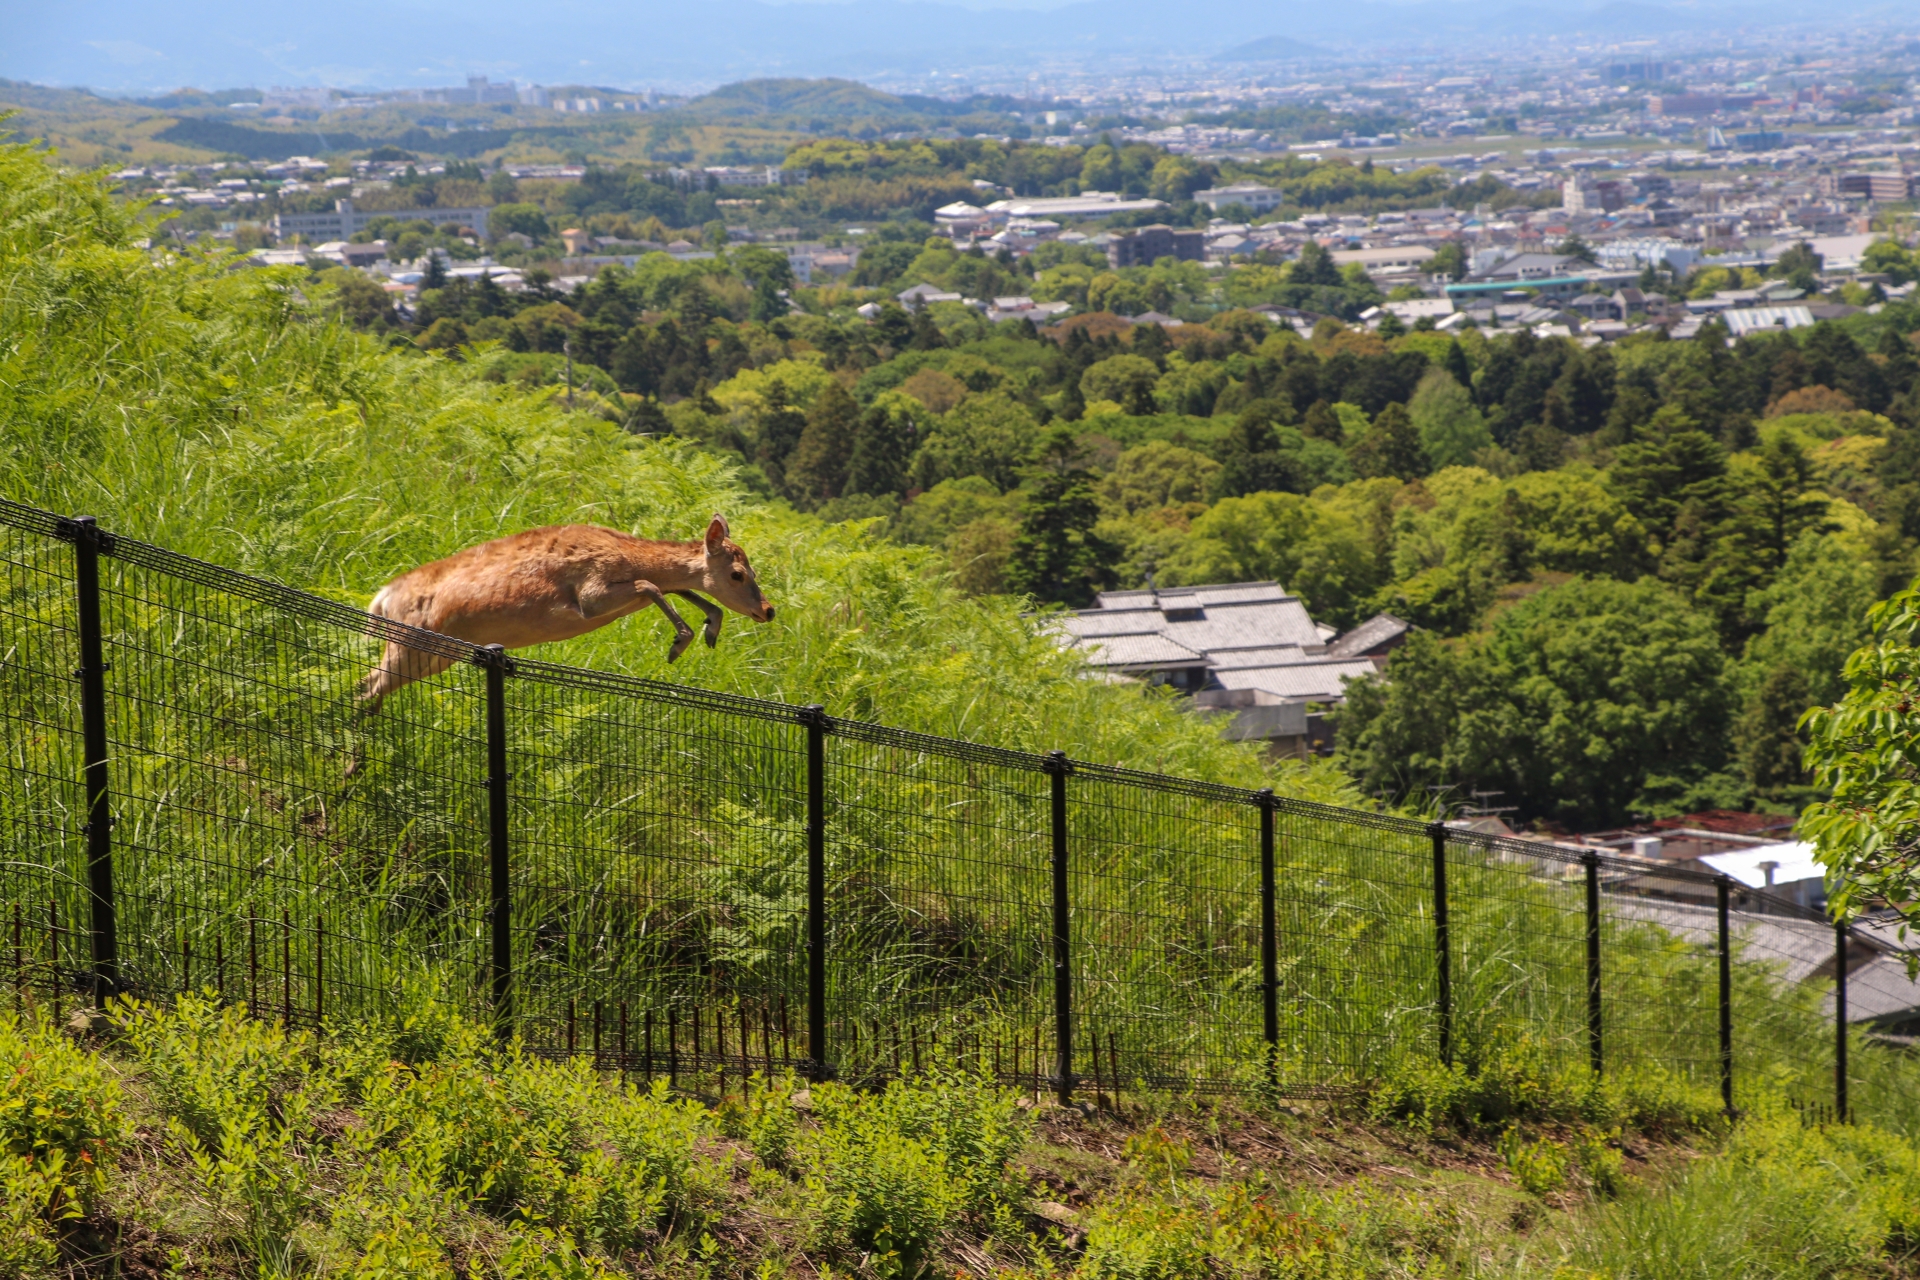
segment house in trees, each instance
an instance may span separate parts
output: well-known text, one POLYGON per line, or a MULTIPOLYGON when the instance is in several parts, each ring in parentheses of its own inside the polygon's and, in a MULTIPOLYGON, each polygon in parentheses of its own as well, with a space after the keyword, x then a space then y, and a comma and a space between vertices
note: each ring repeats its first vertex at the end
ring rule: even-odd
POLYGON ((1404 637, 1408 624, 1382 614, 1343 636, 1313 622, 1302 600, 1272 582, 1100 592, 1093 607, 1062 615, 1054 625, 1062 642, 1083 654, 1094 669, 1107 678, 1169 687, 1188 697, 1195 712, 1228 717, 1224 732, 1231 739, 1264 741, 1275 754, 1306 755, 1330 745, 1330 737, 1309 706, 1336 704, 1345 698, 1345 681, 1372 675, 1404 637))

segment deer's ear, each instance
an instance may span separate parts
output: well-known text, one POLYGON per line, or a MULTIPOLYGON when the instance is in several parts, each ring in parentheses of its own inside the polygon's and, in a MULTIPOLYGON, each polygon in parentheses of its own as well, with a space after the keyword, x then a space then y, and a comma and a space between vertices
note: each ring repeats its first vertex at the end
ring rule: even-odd
POLYGON ((711 520, 705 534, 705 548, 710 553, 718 552, 729 535, 729 527, 724 515, 716 513, 711 520))

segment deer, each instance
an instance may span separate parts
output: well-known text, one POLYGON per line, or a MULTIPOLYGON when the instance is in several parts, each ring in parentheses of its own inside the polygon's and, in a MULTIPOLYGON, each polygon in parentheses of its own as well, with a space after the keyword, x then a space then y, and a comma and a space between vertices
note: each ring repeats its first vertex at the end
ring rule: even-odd
MULTIPOLYGON (((486 542, 414 569, 384 584, 367 607, 371 615, 484 646, 497 644, 508 650, 574 638, 653 605, 662 612, 675 629, 667 661, 677 661, 693 641, 695 634, 667 598, 672 594, 692 603, 705 615, 704 638, 709 649, 718 644, 725 608, 765 624, 775 617, 775 607, 764 597, 745 551, 732 541, 725 516, 715 513, 699 542, 650 541, 618 530, 588 525, 546 526, 486 542)), ((364 713, 375 714, 388 694, 449 668, 455 659, 409 647, 401 640, 388 638, 380 661, 361 682, 357 697, 364 713)))

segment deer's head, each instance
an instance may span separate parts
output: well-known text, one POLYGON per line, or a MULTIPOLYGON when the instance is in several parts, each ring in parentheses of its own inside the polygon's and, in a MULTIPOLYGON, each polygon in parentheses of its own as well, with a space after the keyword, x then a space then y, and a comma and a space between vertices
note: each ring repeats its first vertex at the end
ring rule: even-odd
POLYGON ((730 539, 727 521, 723 515, 715 514, 706 531, 704 541, 705 568, 703 590, 722 606, 761 622, 771 621, 776 611, 759 589, 754 571, 745 552, 730 539))

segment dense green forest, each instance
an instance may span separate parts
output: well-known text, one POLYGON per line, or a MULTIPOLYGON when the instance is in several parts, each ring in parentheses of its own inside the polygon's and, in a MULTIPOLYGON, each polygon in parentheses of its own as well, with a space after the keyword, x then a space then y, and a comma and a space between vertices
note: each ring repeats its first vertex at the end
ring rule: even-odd
POLYGON ((601 274, 570 296, 457 285, 423 295, 413 337, 504 380, 552 381, 565 344, 604 415, 639 433, 673 434, 729 459, 757 491, 828 519, 874 518, 893 540, 941 549, 965 590, 1079 606, 1098 588, 1274 577, 1302 595, 1318 618, 1342 628, 1386 610, 1421 628, 1389 682, 1358 691, 1341 714, 1341 758, 1367 792, 1418 800, 1432 787, 1501 789, 1527 818, 1587 826, 1707 806, 1791 805, 1805 797, 1794 722, 1808 706, 1834 698, 1866 606, 1912 576, 1920 527, 1920 405, 1910 305, 1733 343, 1717 324, 1682 342, 1650 333, 1602 348, 1520 332, 1362 331, 1329 319, 1304 336, 1246 308, 1266 302, 1350 315, 1379 292, 1311 246, 1297 262, 1216 272, 1176 262, 1113 272, 1095 252, 1057 243, 1015 263, 902 229, 867 245, 856 284, 890 291, 922 280, 981 298, 1021 292, 1090 309, 1044 332, 946 302, 912 313, 888 304, 871 323, 850 314, 859 289, 792 290, 807 311, 789 307, 782 257, 753 247, 690 263, 659 256, 601 274), (1193 320, 1167 329, 1123 318, 1148 306, 1193 320))

